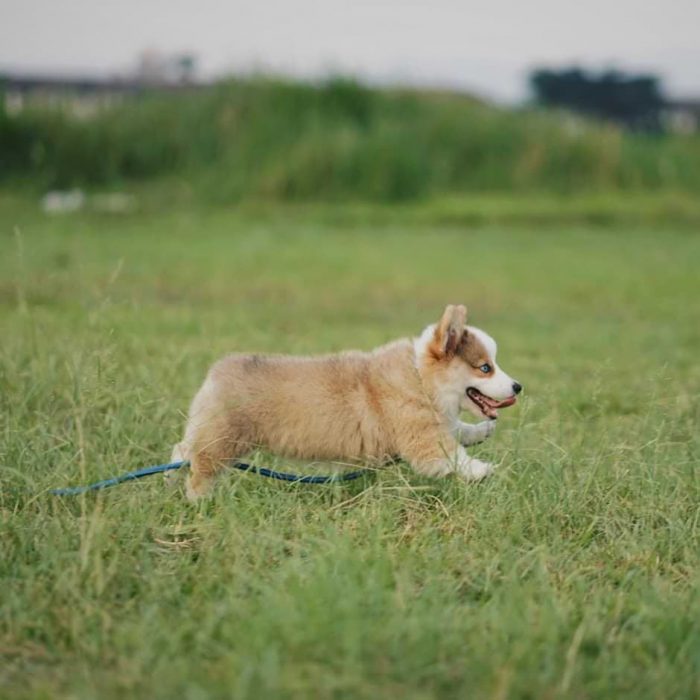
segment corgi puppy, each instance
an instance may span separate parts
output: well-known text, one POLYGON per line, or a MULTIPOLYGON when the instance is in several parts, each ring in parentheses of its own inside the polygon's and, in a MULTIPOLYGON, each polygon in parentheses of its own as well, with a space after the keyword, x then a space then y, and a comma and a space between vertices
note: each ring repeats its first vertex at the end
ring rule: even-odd
POLYGON ((396 340, 369 352, 352 351, 316 357, 245 354, 230 355, 214 364, 191 404, 183 441, 174 447, 173 460, 190 460, 186 492, 192 501, 210 492, 214 479, 230 461, 239 459, 258 446, 282 455, 311 460, 337 460, 381 464, 400 457, 421 474, 440 478, 452 473, 468 480, 480 480, 492 471, 493 465, 469 456, 464 447, 483 441, 493 433, 499 409, 513 405, 523 387, 496 364, 496 342, 482 330, 466 325, 467 311, 463 305, 448 305, 438 323, 428 326, 417 338, 396 340), (474 425, 460 421, 460 412, 466 410, 485 420, 474 425))

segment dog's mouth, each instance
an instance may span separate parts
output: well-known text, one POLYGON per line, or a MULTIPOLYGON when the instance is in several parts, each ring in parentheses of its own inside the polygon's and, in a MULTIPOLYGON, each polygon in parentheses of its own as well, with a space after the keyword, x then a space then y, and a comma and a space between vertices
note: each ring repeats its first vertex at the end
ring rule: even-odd
POLYGON ((485 416, 491 419, 496 419, 498 416, 498 409, 508 407, 516 403, 516 396, 514 395, 502 401, 498 401, 487 396, 474 387, 467 387, 466 394, 485 416))

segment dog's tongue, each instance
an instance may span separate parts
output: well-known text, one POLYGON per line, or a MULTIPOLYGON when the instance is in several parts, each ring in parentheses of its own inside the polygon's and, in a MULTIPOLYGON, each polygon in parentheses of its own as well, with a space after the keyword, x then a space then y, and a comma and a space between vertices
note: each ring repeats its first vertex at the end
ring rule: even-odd
POLYGON ((482 394, 482 398, 485 404, 484 409, 487 416, 492 419, 496 419, 498 416, 498 409, 510 406, 516 403, 516 397, 512 396, 504 400, 500 401, 495 400, 482 394))
POLYGON ((512 396, 500 401, 497 400, 482 394, 481 397, 484 402, 491 408, 495 409, 508 407, 516 403, 517 399, 515 395, 512 396))
POLYGON ((504 400, 497 402, 492 400, 488 400, 491 407, 496 409, 508 407, 516 403, 517 399, 516 396, 512 396, 504 400))

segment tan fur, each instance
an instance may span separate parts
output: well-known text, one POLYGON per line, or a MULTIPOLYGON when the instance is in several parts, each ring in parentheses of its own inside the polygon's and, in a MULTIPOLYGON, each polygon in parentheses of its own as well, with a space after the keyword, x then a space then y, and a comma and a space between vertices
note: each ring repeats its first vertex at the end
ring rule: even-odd
POLYGON ((216 474, 231 460, 241 457, 258 445, 277 453, 296 458, 345 461, 358 460, 379 464, 398 456, 408 461, 419 473, 441 476, 456 470, 471 479, 483 476, 479 460, 470 460, 451 431, 459 409, 445 408, 450 401, 442 396, 456 369, 480 359, 483 351, 465 338, 466 309, 462 306, 448 306, 421 358, 416 356, 416 345, 409 339, 395 341, 370 352, 352 352, 316 357, 301 357, 266 355, 231 355, 214 364, 192 404, 184 439, 175 449, 178 455, 192 462, 187 492, 192 499, 207 493, 216 474))
MULTIPOLYGON (((485 364, 490 364, 490 360, 486 349, 481 341, 472 334, 465 334, 462 342, 457 352, 469 366, 471 371, 481 378, 485 375, 478 369, 485 364)), ((494 371, 493 366, 487 376, 493 375, 494 371)))

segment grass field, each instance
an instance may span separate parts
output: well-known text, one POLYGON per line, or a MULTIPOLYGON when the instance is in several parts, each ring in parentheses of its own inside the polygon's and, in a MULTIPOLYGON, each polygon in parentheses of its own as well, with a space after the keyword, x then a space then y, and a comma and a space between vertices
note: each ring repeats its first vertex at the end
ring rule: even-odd
MULTIPOLYGON (((0 662, 0 695, 4 698, 555 698, 691 698, 700 696, 700 364, 700 240, 694 227, 656 220, 598 225, 572 220, 540 225, 449 220, 425 209, 420 217, 313 208, 203 208, 179 205, 117 218, 91 212, 46 219, 29 200, 0 195, 0 662), (50 487, 86 482, 167 459, 183 425, 183 414, 209 363, 227 351, 324 352, 350 347, 366 348, 417 331, 437 318, 446 302, 466 302, 473 321, 500 340, 499 361, 526 386, 522 403, 502 413, 495 437, 472 452, 502 465, 493 479, 478 485, 418 478, 403 464, 348 485, 300 488, 238 473, 223 479, 212 501, 193 507, 155 478, 86 497, 61 500, 46 494, 50 487)), ((286 461, 263 455, 265 463, 288 465, 286 461)))

